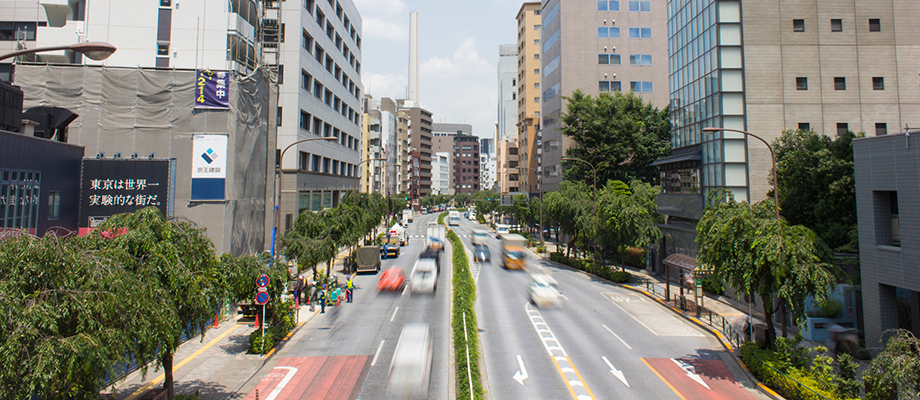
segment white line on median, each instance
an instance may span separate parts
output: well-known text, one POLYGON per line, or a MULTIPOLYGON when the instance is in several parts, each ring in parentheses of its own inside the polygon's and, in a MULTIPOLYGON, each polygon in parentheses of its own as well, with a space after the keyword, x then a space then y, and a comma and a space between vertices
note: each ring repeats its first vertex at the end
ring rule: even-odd
POLYGON ((394 310, 394 311, 391 317, 390 322, 393 322, 398 311, 399 307, 397 306, 394 310))
POLYGON ((381 340, 381 341, 376 352, 374 357, 370 365, 373 366, 375 365, 381 351, 384 344, 385 340, 381 340))
POLYGON ((620 341, 625 346, 629 349, 631 349, 633 348, 626 343, 626 342, 610 329, 605 325, 603 323, 602 326, 603 327, 620 341))

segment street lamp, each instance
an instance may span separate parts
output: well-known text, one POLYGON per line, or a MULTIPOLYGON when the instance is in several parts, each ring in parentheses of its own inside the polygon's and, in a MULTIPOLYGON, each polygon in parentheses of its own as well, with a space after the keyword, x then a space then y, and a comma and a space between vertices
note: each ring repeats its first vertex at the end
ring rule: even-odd
POLYGON ((538 176, 540 183, 539 188, 540 186, 540 230, 539 234, 541 239, 540 241, 541 247, 544 246, 543 229, 544 229, 543 220, 543 195, 542 174, 534 168, 524 167, 519 166, 519 168, 523 168, 534 172, 538 176))
POLYGON ((59 46, 42 47, 31 49, 24 49, 0 55, 0 60, 23 55, 27 55, 42 52, 64 50, 71 50, 83 54, 89 58, 98 61, 105 60, 117 50, 115 46, 105 42, 83 42, 71 45, 59 46))
MULTIPOLYGON (((564 157, 563 156, 562 160, 569 161, 578 161, 586 164, 592 168, 594 180, 594 210, 596 222, 596 228, 599 223, 599 219, 597 211, 597 191, 596 168, 592 164, 584 160, 576 158, 564 157)), ((598 267, 597 262, 598 261, 597 254, 597 247, 596 238, 599 233, 599 228, 595 235, 594 252, 594 267, 597 268, 598 267)))
POLYGON ((332 141, 340 140, 336 137, 332 136, 327 137, 320 137, 304 139, 296 141, 285 147, 281 153, 277 163, 275 172, 274 183, 276 190, 275 204, 274 206, 275 222, 272 234, 272 256, 276 256, 277 238, 277 231, 280 224, 280 215, 279 208, 281 199, 281 189, 278 180, 280 179, 283 157, 287 150, 296 145, 304 142, 321 140, 332 141))
MULTIPOLYGON (((753 137, 764 143, 770 152, 772 164, 773 186, 774 207, 776 220, 780 219, 778 204, 778 190, 775 154, 772 146, 763 139, 752 133, 741 130, 727 128, 711 127, 705 127, 702 131, 710 135, 720 131, 728 131, 740 133, 749 136, 753 137)), ((750 293, 749 312, 749 325, 751 330, 750 335, 751 342, 755 341, 752 313, 752 304, 755 300, 752 293, 750 293)), ((785 303, 781 301, 782 313, 782 331, 784 338, 786 335, 786 324, 785 303)))
POLYGON ((358 183, 358 169, 360 169, 360 166, 366 163, 368 163, 372 161, 384 161, 388 159, 384 158, 371 158, 369 159, 361 161, 358 165, 357 165, 354 177, 355 181, 355 188, 356 194, 359 190, 358 183))

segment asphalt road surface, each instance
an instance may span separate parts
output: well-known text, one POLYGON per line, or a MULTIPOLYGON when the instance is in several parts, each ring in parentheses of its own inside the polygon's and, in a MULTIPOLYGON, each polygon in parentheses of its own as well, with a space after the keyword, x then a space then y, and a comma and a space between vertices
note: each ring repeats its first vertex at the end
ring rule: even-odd
MULTIPOLYGON (((530 253, 527 271, 505 270, 500 267, 501 248, 498 239, 490 238, 491 262, 471 266, 477 285, 476 309, 485 364, 484 373, 489 398, 494 399, 768 399, 748 382, 740 367, 713 337, 654 301, 629 290, 605 283, 581 272, 558 268, 530 253), (558 281, 563 296, 561 308, 538 308, 527 301, 527 285, 533 272, 546 272, 558 281)), ((465 219, 454 229, 471 253, 471 232, 474 227, 485 228, 465 219)))
MULTIPOLYGON (((300 328, 305 333, 296 335, 284 347, 290 349, 269 374, 264 376, 258 386, 261 400, 316 399, 359 399, 364 400, 401 398, 448 399, 449 359, 449 296, 451 267, 445 251, 441 257, 441 272, 438 277, 437 289, 434 294, 412 293, 408 290, 393 292, 378 292, 376 288, 379 274, 362 274, 355 277, 354 303, 342 303, 342 307, 330 307, 300 328), (427 393, 409 397, 388 392, 387 382, 391 363, 403 326, 410 323, 427 323, 432 337, 432 360, 430 384, 427 393)), ((428 221, 436 219, 436 215, 417 215, 410 227, 408 246, 402 247, 399 258, 382 260, 381 271, 393 266, 402 268, 408 276, 425 244, 424 229, 428 221)), ((255 400, 255 389, 246 398, 255 400)), ((344 284, 344 276, 339 280, 344 284)))

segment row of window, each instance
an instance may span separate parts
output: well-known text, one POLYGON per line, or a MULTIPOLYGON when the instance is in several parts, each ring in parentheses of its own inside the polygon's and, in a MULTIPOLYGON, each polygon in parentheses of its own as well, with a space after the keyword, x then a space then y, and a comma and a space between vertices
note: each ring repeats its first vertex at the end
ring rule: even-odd
POLYGON ((356 125, 359 125, 360 116, 359 112, 353 109, 344 101, 337 96, 331 91, 305 70, 301 70, 301 88, 308 93, 312 93, 316 98, 330 107, 356 125))
MULTIPOLYGON (((808 90, 808 77, 796 77, 796 90, 808 90)), ((846 77, 834 77, 834 90, 846 90, 846 77)), ((885 86, 884 77, 872 77, 873 86, 873 90, 885 90, 885 86)))
MULTIPOLYGON (((620 11, 620 0, 597 0, 597 11, 620 11)), ((627 1, 628 5, 628 11, 633 12, 651 12, 651 1, 627 1)))
MULTIPOLYGON (((881 135, 887 135, 887 123, 875 123, 875 134, 880 136, 881 135)), ((848 123, 836 123, 836 132, 838 136, 846 133, 849 129, 848 123)), ((811 127, 810 123, 804 122, 800 122, 797 126, 799 130, 806 131, 810 131, 811 127)))
MULTIPOLYGON (((843 32, 843 19, 830 19, 830 28, 831 32, 843 32)), ((868 19, 868 32, 880 32, 881 28, 880 19, 868 19)), ((804 19, 793 19, 793 32, 804 32, 806 31, 804 19)))
MULTIPOLYGON (((651 38, 651 28, 643 27, 630 27, 628 30, 628 38, 633 39, 646 39, 651 38)), ((597 38, 620 38, 620 27, 597 27, 597 38)), ((548 46, 544 44, 544 52, 548 46)))
MULTIPOLYGON (((313 38, 306 30, 303 30, 302 37, 302 46, 309 54, 313 55, 316 60, 347 89, 354 95, 356 99, 360 99, 359 88, 354 82, 330 56, 325 51, 313 38)), ((355 55, 351 53, 346 58, 350 59, 350 64, 360 76, 360 62, 356 61, 355 55)))
MULTIPOLYGON (((344 14, 344 11, 340 4, 335 4, 333 0, 328 0, 330 5, 336 9, 336 15, 340 21, 344 24, 345 31, 350 32, 350 37, 358 49, 361 49, 361 38, 358 34, 347 15, 344 14)), ((315 0, 304 0, 304 7, 310 14, 314 16, 317 23, 321 28, 325 28, 328 35, 328 26, 325 14, 317 7, 315 7, 315 0)))
POLYGON ((46 26, 47 22, 22 22, 0 21, 0 41, 13 41, 17 40, 32 41, 36 40, 35 36, 36 32, 37 26, 46 26))
POLYGON ((299 126, 302 131, 311 132, 315 135, 322 137, 328 137, 333 136, 339 139, 338 142, 341 145, 353 150, 358 150, 359 140, 327 122, 325 122, 321 119, 313 116, 304 110, 300 110, 299 126))
MULTIPOLYGON (((648 54, 629 54, 629 65, 648 66, 652 66, 652 55, 648 54)), ((618 54, 598 54, 598 64, 603 65, 621 65, 621 56, 618 54)))
MULTIPOLYGON (((649 93, 653 92, 653 83, 646 81, 630 81, 630 91, 641 93, 649 93)), ((599 81, 598 87, 600 92, 611 91, 622 91, 622 83, 619 81, 599 81)))
POLYGON ((356 168, 355 164, 347 163, 343 161, 335 160, 328 157, 324 157, 319 155, 301 151, 299 152, 298 169, 305 171, 351 177, 355 177, 356 168))

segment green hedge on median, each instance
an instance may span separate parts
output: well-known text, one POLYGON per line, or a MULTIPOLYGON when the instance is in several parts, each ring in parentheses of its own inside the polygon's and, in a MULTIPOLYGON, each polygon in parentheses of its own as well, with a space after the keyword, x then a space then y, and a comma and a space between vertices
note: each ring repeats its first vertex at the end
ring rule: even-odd
POLYGON ((438 217, 437 223, 440 225, 443 225, 445 217, 448 215, 448 212, 442 212, 438 217))
MULTIPOLYGON (((452 323, 455 359, 457 367, 457 399, 484 399, 480 373, 479 358, 478 326, 474 311, 474 306, 476 295, 475 283, 470 271, 468 259, 463 246, 458 236, 450 229, 447 234, 447 238, 451 241, 453 252, 453 300, 452 323), (472 378, 472 395, 470 391, 470 374, 472 378), (467 360, 466 351, 469 347, 469 364, 467 360), (464 313, 466 324, 466 336, 464 332, 464 313)), ((443 221, 444 212, 439 219, 443 221)))

